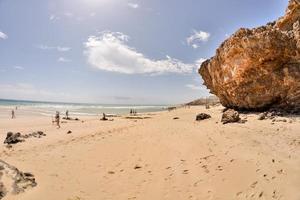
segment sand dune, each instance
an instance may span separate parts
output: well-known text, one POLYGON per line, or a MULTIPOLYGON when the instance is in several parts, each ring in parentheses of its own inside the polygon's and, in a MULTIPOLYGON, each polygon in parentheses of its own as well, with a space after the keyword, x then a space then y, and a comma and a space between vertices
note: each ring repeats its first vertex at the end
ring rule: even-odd
POLYGON ((208 110, 200 107, 182 108, 169 112, 161 112, 151 115, 144 119, 127 119, 123 117, 114 118, 114 121, 101 121, 93 117, 85 117, 78 121, 69 121, 63 124, 60 130, 51 124, 51 118, 35 116, 23 116, 14 120, 2 118, 0 126, 0 141, 4 141, 7 131, 18 131, 24 133, 40 130, 48 135, 42 138, 29 138, 25 142, 14 145, 9 149, 1 144, 0 151, 0 158, 22 170, 31 172, 36 178, 37 186, 17 196, 9 195, 5 199, 32 200, 48 200, 59 199, 63 200, 130 199, 225 199, 279 199, 296 200, 300 199, 299 189, 300 185, 300 118, 294 116, 278 118, 287 120, 287 122, 266 120, 258 121, 258 114, 241 115, 242 119, 247 119, 247 123, 237 123, 224 125, 220 122, 222 107, 214 107, 208 110), (202 111, 210 114, 212 118, 199 122, 195 122, 195 116, 202 111), (70 129, 72 134, 66 134, 70 129), (175 116, 180 119, 174 120, 175 116))

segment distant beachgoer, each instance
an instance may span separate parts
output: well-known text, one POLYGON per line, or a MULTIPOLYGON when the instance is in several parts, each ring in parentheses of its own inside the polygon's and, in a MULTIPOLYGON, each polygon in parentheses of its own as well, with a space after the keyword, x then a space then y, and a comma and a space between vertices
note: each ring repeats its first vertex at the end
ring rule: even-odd
POLYGON ((58 128, 60 128, 60 115, 58 111, 56 111, 55 120, 56 123, 58 128))
POLYGON ((18 106, 16 106, 15 109, 16 111, 18 108, 18 106))
POLYGON ((133 113, 133 110, 131 108, 130 110, 130 115, 134 114, 133 113))
POLYGON ((103 113, 103 117, 100 119, 104 121, 108 120, 106 117, 106 115, 107 114, 103 113))
POLYGON ((66 118, 69 119, 69 111, 67 109, 66 114, 66 118))
POLYGON ((12 119, 16 118, 15 115, 15 111, 13 109, 11 112, 11 117, 12 119))

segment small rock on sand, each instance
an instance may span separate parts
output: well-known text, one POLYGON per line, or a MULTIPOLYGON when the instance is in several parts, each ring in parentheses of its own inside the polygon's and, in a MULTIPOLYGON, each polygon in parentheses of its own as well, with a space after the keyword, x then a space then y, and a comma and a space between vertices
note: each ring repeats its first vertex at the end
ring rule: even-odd
POLYGON ((263 112, 265 113, 260 113, 258 117, 258 120, 262 120, 266 119, 267 113, 263 112))
POLYGON ((139 165, 135 165, 134 169, 138 169, 143 168, 139 165))
POLYGON ((208 114, 204 113, 201 113, 196 116, 196 121, 200 121, 211 118, 212 117, 208 114))

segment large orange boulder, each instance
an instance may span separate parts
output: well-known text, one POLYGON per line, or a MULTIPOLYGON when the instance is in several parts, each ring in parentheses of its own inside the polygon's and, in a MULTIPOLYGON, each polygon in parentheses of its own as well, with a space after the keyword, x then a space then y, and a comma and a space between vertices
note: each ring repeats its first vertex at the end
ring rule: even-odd
POLYGON ((252 29, 248 29, 242 28, 221 44, 217 50, 215 56, 210 59, 205 61, 200 67, 199 72, 204 80, 204 83, 211 92, 219 97, 221 103, 226 107, 238 109, 255 110, 262 110, 270 107, 284 109, 291 112, 300 112, 300 0, 290 0, 285 16, 275 21, 264 26, 252 29))

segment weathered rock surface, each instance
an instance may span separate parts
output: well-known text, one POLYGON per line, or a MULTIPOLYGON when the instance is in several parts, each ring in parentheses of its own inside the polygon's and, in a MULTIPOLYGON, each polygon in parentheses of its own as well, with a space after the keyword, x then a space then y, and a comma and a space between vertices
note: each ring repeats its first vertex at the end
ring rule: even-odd
POLYGON ((200 121, 211 118, 212 117, 208 114, 204 113, 201 113, 196 116, 196 121, 200 121))
POLYGON ((202 64, 199 72, 204 79, 204 83, 211 92, 219 97, 221 103, 226 107, 243 110, 265 110, 271 107, 285 110, 291 112, 300 112, 300 0, 290 0, 285 16, 275 21, 264 26, 252 29, 248 29, 242 28, 221 44, 217 50, 216 55, 202 64))
POLYGON ((0 161, 0 199, 1 199, 6 196, 6 195, 11 194, 15 195, 23 192, 28 189, 36 186, 37 184, 34 177, 31 173, 24 173, 20 171, 15 167, 1 160, 0 161))
POLYGON ((15 144, 21 142, 25 141, 21 138, 21 134, 18 132, 16 133, 8 132, 6 138, 4 142, 4 144, 15 144))
POLYGON ((19 132, 15 133, 11 132, 7 132, 7 135, 5 141, 4 139, 4 144, 9 144, 7 145, 15 144, 20 142, 24 142, 25 140, 25 139, 34 137, 36 138, 40 138, 44 136, 46 136, 47 135, 42 132, 43 131, 38 131, 36 132, 35 132, 23 135, 20 133, 19 132))
POLYGON ((223 124, 232 123, 239 122, 240 120, 239 113, 236 111, 232 109, 229 109, 227 110, 223 113, 221 121, 223 124))

